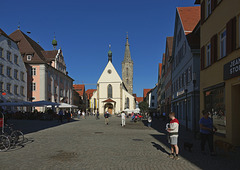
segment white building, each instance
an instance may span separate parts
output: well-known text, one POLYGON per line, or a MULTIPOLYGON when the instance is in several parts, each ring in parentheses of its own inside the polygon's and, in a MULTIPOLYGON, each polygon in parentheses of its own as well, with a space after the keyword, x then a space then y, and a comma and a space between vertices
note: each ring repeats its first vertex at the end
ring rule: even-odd
POLYGON ((157 104, 158 94, 158 88, 156 85, 154 88, 147 93, 147 97, 146 97, 149 109, 151 112, 156 112, 157 110, 157 106, 158 102, 157 104))
POLYGON ((0 102, 17 102, 26 101, 27 99, 27 72, 25 65, 23 61, 17 45, 4 31, 0 29, 0 89, 1 93, 0 94, 2 94, 2 92, 6 92, 6 95, 0 95, 0 102))
POLYGON ((133 110, 135 109, 135 100, 133 95, 128 92, 122 80, 114 67, 112 63, 112 54, 111 49, 108 53, 108 63, 100 77, 97 83, 97 91, 95 91, 91 99, 91 103, 94 104, 90 107, 97 109, 99 109, 99 113, 102 114, 107 111, 111 114, 118 113, 126 109, 133 110))

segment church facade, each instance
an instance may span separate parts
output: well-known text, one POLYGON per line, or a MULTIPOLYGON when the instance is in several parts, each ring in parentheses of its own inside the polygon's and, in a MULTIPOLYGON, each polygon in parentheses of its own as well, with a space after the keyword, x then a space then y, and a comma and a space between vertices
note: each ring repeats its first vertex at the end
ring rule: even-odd
POLYGON ((98 109, 100 114, 104 114, 107 110, 110 114, 118 113, 127 109, 132 110, 136 109, 135 108, 135 99, 133 95, 132 96, 133 84, 133 62, 132 62, 129 48, 128 37, 127 38, 127 39, 124 59, 122 63, 122 71, 123 81, 117 72, 112 62, 112 54, 111 50, 109 50, 108 55, 108 62, 97 83, 97 92, 96 90, 91 98, 91 104, 92 102, 91 108, 94 112, 98 109))

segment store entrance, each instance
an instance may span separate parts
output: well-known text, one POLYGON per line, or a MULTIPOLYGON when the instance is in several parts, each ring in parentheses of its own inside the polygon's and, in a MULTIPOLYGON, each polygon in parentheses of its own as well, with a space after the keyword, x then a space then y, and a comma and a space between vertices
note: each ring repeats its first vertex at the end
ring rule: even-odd
POLYGON ((232 123, 233 135, 232 133, 233 139, 233 144, 239 146, 240 146, 240 137, 239 133, 240 125, 239 121, 240 119, 240 84, 237 85, 233 86, 232 87, 232 123))

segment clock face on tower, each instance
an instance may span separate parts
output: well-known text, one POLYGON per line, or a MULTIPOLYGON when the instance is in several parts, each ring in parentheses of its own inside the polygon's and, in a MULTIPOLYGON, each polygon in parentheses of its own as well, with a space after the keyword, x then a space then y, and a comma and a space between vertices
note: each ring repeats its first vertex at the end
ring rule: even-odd
POLYGON ((108 73, 111 74, 112 72, 111 68, 110 70, 109 68, 108 73))

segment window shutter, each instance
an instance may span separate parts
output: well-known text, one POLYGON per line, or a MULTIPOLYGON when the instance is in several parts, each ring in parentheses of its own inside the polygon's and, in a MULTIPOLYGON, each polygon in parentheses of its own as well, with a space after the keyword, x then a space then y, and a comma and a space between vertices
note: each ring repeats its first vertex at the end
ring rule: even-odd
POLYGON ((217 4, 217 0, 211 0, 211 11, 214 11, 215 7, 216 9, 217 4))
POLYGON ((233 52, 236 48, 236 18, 235 16, 232 20, 232 50, 233 52))
POLYGON ((203 24, 205 20, 205 0, 203 0, 203 2, 201 4, 201 24, 203 24))
POLYGON ((201 49, 201 70, 203 70, 205 66, 205 47, 204 45, 201 49))
POLYGON ((232 20, 231 20, 227 23, 226 28, 226 51, 227 55, 231 53, 232 41, 232 20))
POLYGON ((236 17, 233 18, 227 23, 226 28, 226 33, 227 31, 226 38, 226 42, 227 44, 226 49, 227 55, 231 53, 232 51, 236 49, 236 17))
POLYGON ((218 58, 217 53, 218 52, 217 49, 218 46, 217 41, 217 34, 215 34, 211 39, 211 64, 215 63, 216 62, 218 58))

